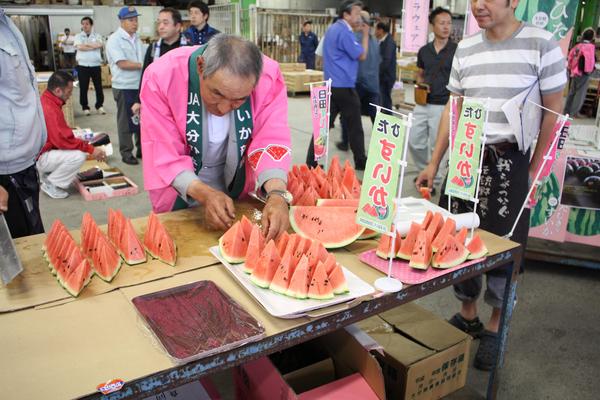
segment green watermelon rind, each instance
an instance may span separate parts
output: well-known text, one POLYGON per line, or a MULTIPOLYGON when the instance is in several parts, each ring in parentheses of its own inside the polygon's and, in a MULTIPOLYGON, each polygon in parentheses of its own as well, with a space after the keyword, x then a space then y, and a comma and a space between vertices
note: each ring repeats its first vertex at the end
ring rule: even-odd
POLYGON ((536 227, 545 224, 555 212, 558 206, 558 200, 556 205, 552 206, 548 203, 551 197, 558 199, 560 196, 560 185, 556 176, 554 173, 550 173, 543 183, 538 189, 538 199, 535 207, 531 210, 530 221, 530 227, 536 227))
POLYGON ((600 211, 598 210, 583 209, 577 208, 571 208, 569 215, 567 227, 567 232, 580 236, 595 236, 600 234, 600 211))
POLYGON ((269 281, 257 278, 255 275, 251 275, 250 278, 251 282, 257 286, 265 289, 269 289, 270 285, 271 281, 270 283, 269 281))
MULTIPOLYGON (((222 242, 223 236, 219 238, 218 242, 219 250, 221 255, 228 263, 233 264, 239 264, 244 262, 245 261, 245 257, 241 257, 237 258, 236 257, 232 257, 226 253, 225 249, 223 248, 223 244, 222 242)), ((251 273, 251 269, 250 271, 247 273, 251 273)))

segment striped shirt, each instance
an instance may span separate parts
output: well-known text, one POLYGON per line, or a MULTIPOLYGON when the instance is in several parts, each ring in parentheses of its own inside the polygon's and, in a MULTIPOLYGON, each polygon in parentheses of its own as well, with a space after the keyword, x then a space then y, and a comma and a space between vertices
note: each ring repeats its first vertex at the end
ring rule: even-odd
POLYGON ((564 56, 557 42, 553 40, 551 33, 523 22, 511 38, 500 42, 491 42, 487 40, 483 31, 462 40, 458 45, 453 62, 451 74, 447 88, 452 92, 469 97, 490 98, 488 121, 486 128, 488 143, 497 143, 503 141, 517 142, 501 108, 506 101, 533 86, 539 80, 540 90, 542 96, 563 90, 567 80, 564 56))

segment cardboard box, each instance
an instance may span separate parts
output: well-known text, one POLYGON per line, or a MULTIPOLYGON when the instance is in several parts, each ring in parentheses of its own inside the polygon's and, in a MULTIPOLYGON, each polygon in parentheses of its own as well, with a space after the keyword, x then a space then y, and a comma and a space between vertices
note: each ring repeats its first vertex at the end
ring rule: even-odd
POLYGON ((111 75, 109 66, 107 64, 103 64, 102 66, 101 64, 101 74, 102 86, 103 88, 107 88, 111 87, 112 78, 111 75))
POLYGON ((108 198, 115 197, 134 195, 138 193, 138 187, 135 183, 125 176, 120 176, 118 177, 101 179, 82 182, 75 181, 76 186, 83 197, 86 201, 99 200, 103 200, 108 198))
POLYGON ((145 398, 144 400, 220 400, 221 398, 209 377, 206 377, 199 380, 191 382, 166 391, 156 395, 145 398))
POLYGON ((374 352, 382 367, 385 379, 386 392, 389 398, 396 399, 427 400, 439 399, 465 386, 468 368, 471 337, 455 328, 429 311, 411 303, 357 323, 357 325, 383 347, 384 354, 374 352))
POLYGON ((382 400, 386 399, 382 372, 376 360, 350 333, 343 329, 286 350, 245 364, 234 369, 234 377, 236 398, 242 400, 270 400, 275 398, 281 400, 339 399, 350 400, 382 400))
POLYGON ((304 63, 279 63, 280 69, 283 72, 302 72, 306 70, 306 64, 304 63))

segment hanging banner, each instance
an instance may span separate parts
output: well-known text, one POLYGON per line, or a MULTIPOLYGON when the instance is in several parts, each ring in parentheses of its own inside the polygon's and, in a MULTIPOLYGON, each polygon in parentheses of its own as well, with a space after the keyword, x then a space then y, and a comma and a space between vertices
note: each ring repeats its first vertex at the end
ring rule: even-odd
POLYGON ((486 109, 482 103, 478 101, 464 98, 453 147, 450 157, 451 162, 449 167, 448 178, 446 185, 446 195, 460 198, 471 201, 475 197, 475 192, 480 165, 481 140, 483 133, 483 129, 486 116, 486 109))
POLYGON ((318 161, 327 154, 329 127, 330 92, 330 81, 328 81, 323 85, 316 86, 311 86, 310 94, 311 96, 311 103, 313 130, 314 153, 315 161, 318 161))
POLYGON ((531 208, 537 204, 537 198, 536 193, 538 188, 544 185, 548 178, 553 167, 555 160, 560 156, 560 152, 564 147, 568 134, 570 123, 564 115, 562 115, 557 118, 552 135, 553 141, 549 143, 547 148, 545 150, 544 154, 548 155, 549 158, 541 168, 540 174, 538 180, 539 183, 534 187, 528 202, 528 207, 531 208), (554 139, 559 131, 560 131, 558 139, 554 141, 554 139))
POLYGON ((470 1, 467 1, 467 7, 465 15, 465 20, 464 37, 472 35, 480 31, 481 29, 478 24, 477 21, 473 15, 471 8, 470 1))
POLYGON ((403 6, 402 31, 401 52, 410 52, 417 53, 419 49, 427 43, 428 35, 428 25, 429 3, 421 0, 405 0, 403 6))
POLYGON ((576 18, 576 14, 579 0, 559 0, 551 1, 529 0, 520 0, 515 15, 517 19, 528 22, 552 33, 555 40, 559 42, 564 55, 566 56, 571 38, 576 18))
POLYGON ((455 141, 458 124, 459 115, 458 106, 459 97, 451 95, 450 98, 450 137, 451 139, 449 145, 451 150, 453 150, 455 141))
POLYGON ((398 116, 386 114, 378 110, 373 127, 362 185, 360 198, 356 221, 359 224, 382 233, 390 232, 394 216, 394 201, 397 196, 397 187, 400 171, 400 161, 403 157, 406 131, 406 121, 398 116))

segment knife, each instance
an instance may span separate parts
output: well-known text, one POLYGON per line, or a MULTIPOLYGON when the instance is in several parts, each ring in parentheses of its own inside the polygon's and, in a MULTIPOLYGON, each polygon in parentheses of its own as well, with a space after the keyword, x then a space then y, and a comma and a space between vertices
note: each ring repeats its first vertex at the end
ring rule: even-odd
POLYGON ((0 277, 5 286, 9 283, 18 275, 23 271, 23 268, 20 260, 16 252, 15 246, 7 224, 4 215, 0 212, 0 277))

